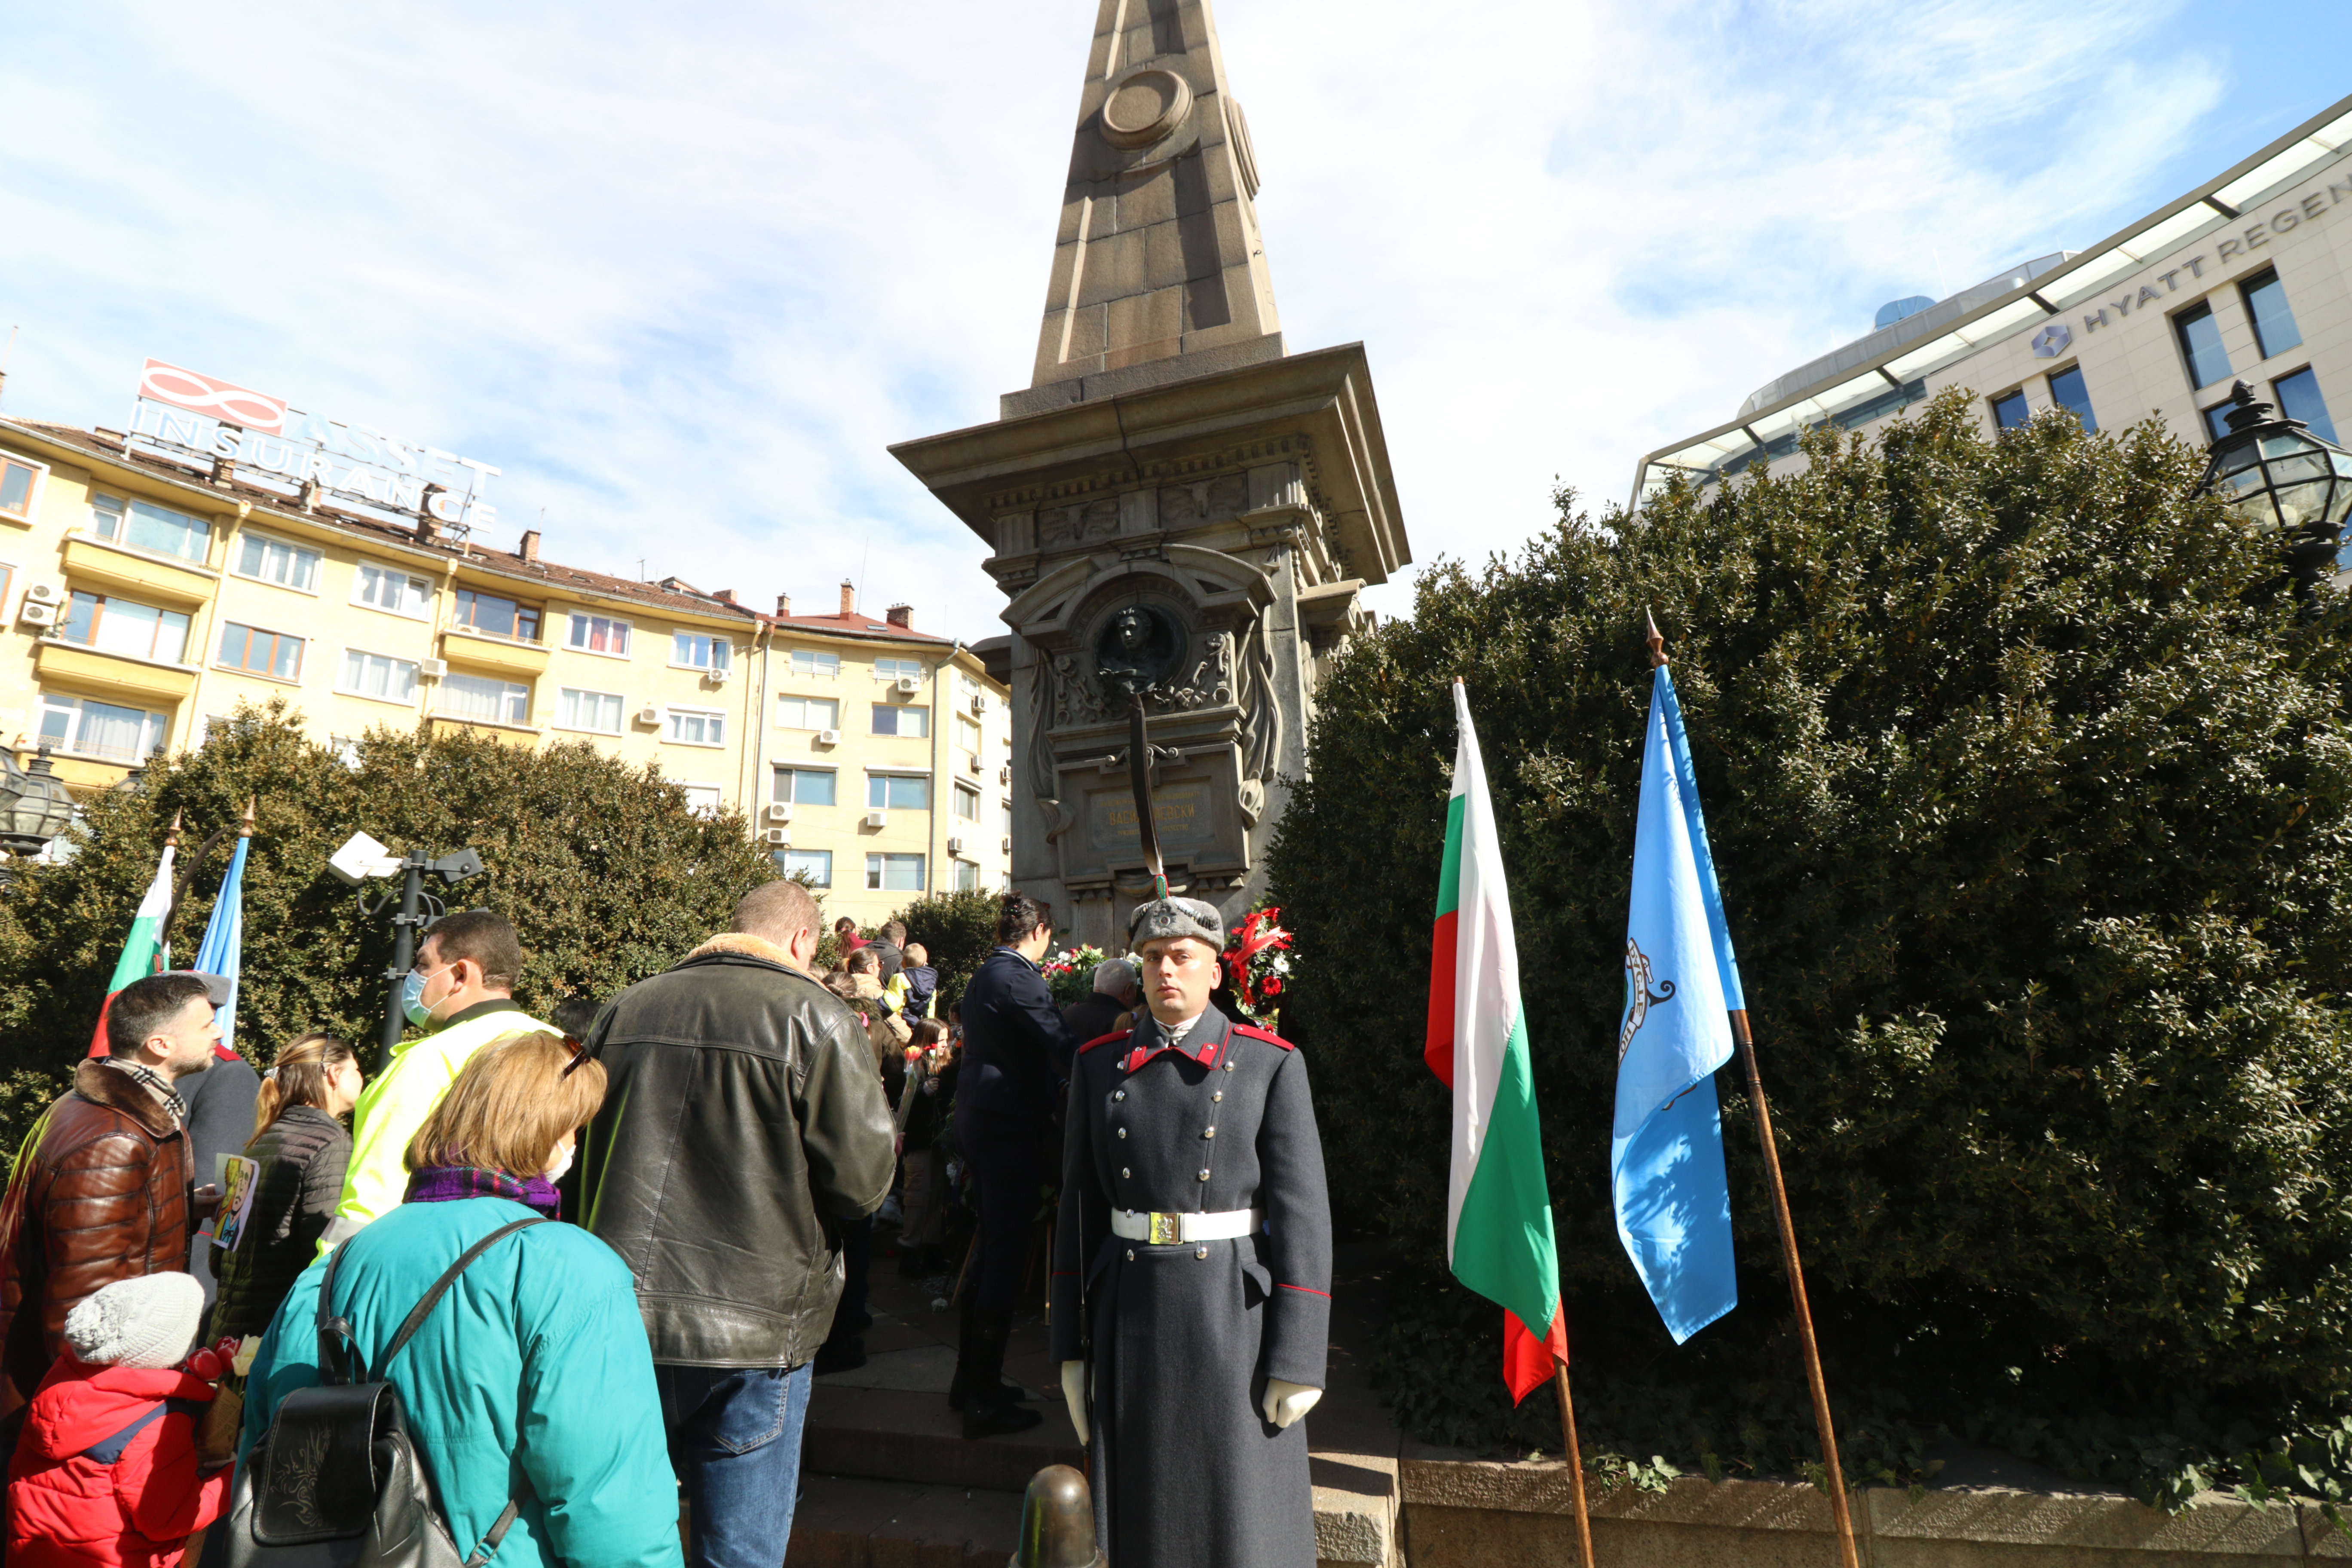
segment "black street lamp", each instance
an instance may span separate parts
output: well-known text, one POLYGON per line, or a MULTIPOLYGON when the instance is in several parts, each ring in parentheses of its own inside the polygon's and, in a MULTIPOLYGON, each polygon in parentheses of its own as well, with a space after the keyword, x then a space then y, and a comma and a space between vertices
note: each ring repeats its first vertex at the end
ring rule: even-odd
POLYGON ((2336 562, 2347 517, 2352 517, 2352 454, 2311 433, 2305 422, 2274 416, 2272 405, 2257 400, 2252 388, 2243 380, 2234 384, 2227 432, 2214 441, 2198 491, 2220 495, 2228 511, 2253 531, 2279 535, 2290 584, 2306 606, 2336 562))
POLYGON ((10 750, 0 747, 0 849, 17 857, 37 857, 72 820, 74 805, 63 782, 55 776, 48 756, 48 747, 43 744, 31 765, 20 768, 10 750))

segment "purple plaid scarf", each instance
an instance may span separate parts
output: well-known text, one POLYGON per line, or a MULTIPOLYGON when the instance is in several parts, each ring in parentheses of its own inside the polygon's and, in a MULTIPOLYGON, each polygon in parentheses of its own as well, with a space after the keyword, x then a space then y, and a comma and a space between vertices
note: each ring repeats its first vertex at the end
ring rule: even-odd
POLYGON ((405 1202, 445 1202, 488 1196, 503 1198, 527 1205, 551 1217, 556 1216, 560 1199, 554 1186, 539 1174, 522 1182, 504 1173, 478 1167, 427 1167, 413 1173, 405 1194, 405 1202))

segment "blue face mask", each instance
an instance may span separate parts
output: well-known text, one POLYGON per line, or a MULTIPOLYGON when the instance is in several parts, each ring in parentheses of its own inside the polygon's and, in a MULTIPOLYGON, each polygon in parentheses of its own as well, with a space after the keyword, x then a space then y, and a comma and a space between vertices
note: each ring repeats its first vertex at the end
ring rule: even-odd
POLYGON ((429 1025, 433 1018, 432 1011, 424 1005, 422 998, 426 977, 413 969, 404 978, 402 990, 402 1003, 404 1015, 411 1023, 419 1026, 429 1025))

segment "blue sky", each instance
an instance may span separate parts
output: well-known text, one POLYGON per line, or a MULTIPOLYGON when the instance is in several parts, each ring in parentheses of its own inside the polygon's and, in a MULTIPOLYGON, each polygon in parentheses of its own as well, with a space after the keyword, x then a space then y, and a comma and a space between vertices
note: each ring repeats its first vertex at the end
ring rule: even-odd
MULTIPOLYGON (((1093 0, 854 6, 245 3, 200 8, 86 1, 13 11, 0 47, 0 331, 21 326, 2 408, 19 416, 120 425, 142 360, 152 354, 502 468, 492 491, 506 534, 543 522, 551 558, 828 609, 843 577, 862 578, 866 608, 908 600, 919 627, 975 639, 1003 629, 979 544, 886 455, 887 443, 983 421, 1027 378, 1093 0)), ((1796 0, 1777 4, 1226 0, 1217 20, 1265 181, 1258 201, 1286 333, 1294 349, 1365 341, 1416 555, 1507 550, 1546 522, 1554 475, 1597 500, 1622 499, 1641 453, 1726 419, 1753 387, 1864 330, 1882 301, 1959 289, 2026 257, 2088 245, 2352 91, 2352 7, 2315 4, 1796 0)))

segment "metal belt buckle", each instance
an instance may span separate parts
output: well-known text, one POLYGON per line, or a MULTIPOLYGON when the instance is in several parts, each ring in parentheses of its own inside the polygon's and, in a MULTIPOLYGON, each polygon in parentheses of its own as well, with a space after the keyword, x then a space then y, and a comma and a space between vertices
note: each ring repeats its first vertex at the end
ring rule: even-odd
POLYGON ((1181 1241, 1181 1215, 1154 1212, 1150 1214, 1148 1242, 1152 1245, 1179 1245, 1181 1241))

